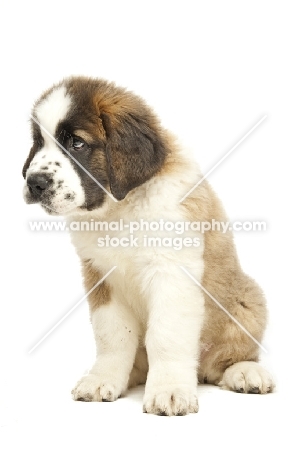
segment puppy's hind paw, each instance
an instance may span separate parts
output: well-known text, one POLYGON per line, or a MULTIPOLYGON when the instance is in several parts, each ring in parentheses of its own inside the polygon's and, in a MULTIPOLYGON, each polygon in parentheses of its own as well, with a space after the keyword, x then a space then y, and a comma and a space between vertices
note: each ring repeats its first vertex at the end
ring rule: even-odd
POLYGON ((227 369, 224 373, 221 382, 219 382, 219 386, 224 389, 231 390, 240 393, 265 394, 272 392, 275 386, 272 377, 269 372, 264 369, 260 364, 250 361, 243 361, 234 364, 227 369))

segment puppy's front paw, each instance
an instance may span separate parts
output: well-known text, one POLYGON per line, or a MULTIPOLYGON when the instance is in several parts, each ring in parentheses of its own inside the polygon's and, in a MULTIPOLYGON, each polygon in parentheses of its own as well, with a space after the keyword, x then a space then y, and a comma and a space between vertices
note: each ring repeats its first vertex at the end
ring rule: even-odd
POLYGON ((231 366, 224 372, 222 380, 218 385, 224 389, 232 390, 241 393, 257 393, 264 394, 273 391, 275 386, 272 378, 268 371, 267 371, 258 363, 249 361, 237 362, 231 366))
POLYGON ((146 391, 143 403, 143 412, 153 414, 170 416, 173 415, 185 415, 189 413, 194 413, 198 412, 198 404, 197 397, 188 389, 184 389, 176 387, 174 388, 165 390, 160 388, 160 390, 156 389, 153 391, 146 391))
POLYGON ((121 394, 121 390, 114 384, 110 382, 100 379, 97 375, 93 374, 88 374, 80 379, 80 380, 72 391, 73 399, 79 401, 85 401, 89 402, 96 401, 107 401, 111 402, 116 400, 121 394))

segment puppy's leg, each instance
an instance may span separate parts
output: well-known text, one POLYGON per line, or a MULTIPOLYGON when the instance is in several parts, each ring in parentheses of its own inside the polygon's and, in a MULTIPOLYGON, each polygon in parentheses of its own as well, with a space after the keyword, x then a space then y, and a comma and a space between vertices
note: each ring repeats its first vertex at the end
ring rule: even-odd
MULTIPOLYGON (((116 299, 107 284, 104 282, 88 296, 91 312, 91 320, 95 337, 97 350, 97 359, 89 374, 83 377, 77 384, 72 392, 74 400, 95 401, 115 401, 127 388, 130 373, 132 369, 138 344, 138 326, 134 317, 122 302, 116 299)), ((101 276, 89 263, 84 263, 84 273, 86 290, 90 290, 92 286, 98 282, 101 276)))
POLYGON ((199 381, 203 383, 209 383, 221 386, 222 388, 242 393, 267 393, 273 391, 274 385, 272 377, 258 362, 259 358, 259 346, 251 337, 261 343, 267 320, 267 310, 263 293, 253 280, 236 269, 237 281, 232 281, 231 286, 232 295, 226 294, 226 289, 222 290, 218 289, 223 287, 222 283, 216 283, 215 297, 224 297, 226 308, 237 321, 236 323, 218 308, 215 303, 205 297, 206 311, 206 317, 201 338, 201 351, 199 371, 199 381), (245 334, 245 328, 251 336, 245 334))
POLYGON ((129 376, 132 368, 138 343, 138 332, 136 324, 133 318, 123 305, 112 299, 110 303, 102 306, 93 312, 91 319, 96 341, 97 351, 97 359, 89 374, 83 377, 77 384, 72 392, 74 400, 95 401, 115 401, 127 388, 129 376))
POLYGON ((147 290, 149 307, 149 320, 146 338, 146 346, 148 355, 149 367, 143 406, 145 412, 163 415, 181 415, 198 411, 198 404, 196 395, 197 391, 198 344, 204 309, 204 300, 202 292, 194 283, 189 280, 177 266, 169 267, 165 271, 163 266, 155 269, 147 290))
POLYGON ((225 370, 219 386, 225 389, 232 390, 241 393, 257 393, 263 394, 271 392, 274 388, 274 383, 270 374, 257 362, 243 361, 234 364, 225 370))

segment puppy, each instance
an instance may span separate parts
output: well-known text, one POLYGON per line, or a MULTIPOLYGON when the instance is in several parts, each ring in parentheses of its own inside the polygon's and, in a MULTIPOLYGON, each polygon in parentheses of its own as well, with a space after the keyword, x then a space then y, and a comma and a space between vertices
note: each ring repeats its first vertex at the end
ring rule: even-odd
POLYGON ((211 220, 226 222, 226 216, 218 199, 206 181, 198 184, 202 177, 196 164, 187 156, 174 137, 162 127, 151 109, 136 95, 103 80, 72 76, 47 90, 34 105, 31 118, 33 145, 22 170, 25 179, 24 196, 26 203, 39 203, 47 213, 64 216, 70 226, 86 226, 86 229, 71 229, 72 240, 82 263, 84 282, 90 308, 91 320, 97 346, 97 359, 89 374, 81 378, 72 392, 74 400, 97 401, 114 401, 130 387, 146 383, 143 412, 166 415, 182 415, 198 411, 197 382, 211 383, 236 392, 255 393, 271 392, 274 386, 271 375, 258 364, 259 347, 266 324, 267 314, 264 296, 257 284, 241 270, 231 232, 180 229, 181 225, 193 228, 211 220))

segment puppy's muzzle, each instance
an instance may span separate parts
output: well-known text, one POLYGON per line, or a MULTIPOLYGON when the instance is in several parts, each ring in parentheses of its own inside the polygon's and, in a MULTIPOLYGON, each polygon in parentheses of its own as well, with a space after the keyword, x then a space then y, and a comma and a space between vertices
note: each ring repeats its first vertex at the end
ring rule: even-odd
POLYGON ((27 185, 31 194, 35 200, 35 201, 39 201, 51 183, 51 179, 45 174, 36 173, 28 176, 27 181, 27 185))

